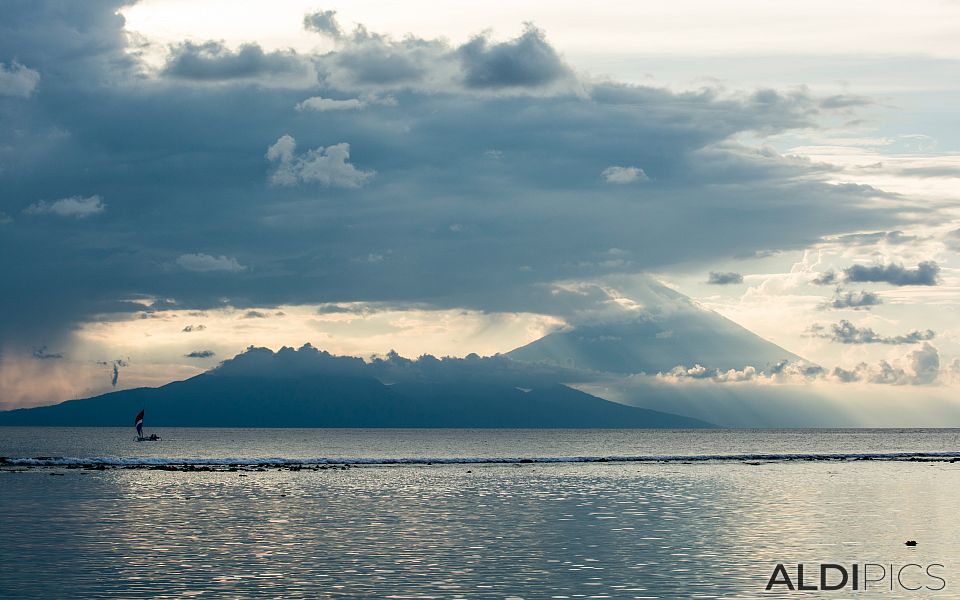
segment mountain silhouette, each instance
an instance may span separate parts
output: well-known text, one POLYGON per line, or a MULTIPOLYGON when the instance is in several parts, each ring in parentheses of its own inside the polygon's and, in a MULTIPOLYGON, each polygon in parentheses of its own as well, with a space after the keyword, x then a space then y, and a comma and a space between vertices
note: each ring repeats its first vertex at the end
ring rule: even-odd
POLYGON ((621 311, 615 320, 592 323, 588 321, 566 330, 555 332, 507 353, 508 357, 519 361, 554 365, 567 368, 607 373, 626 374, 666 372, 675 367, 699 365, 721 369, 740 369, 752 365, 759 371, 765 371, 783 361, 804 361, 800 357, 766 340, 719 314, 702 308, 685 296, 651 281, 646 281, 640 290, 632 290, 631 299, 638 300, 638 309, 634 311, 621 311))
POLYGON ((50 406, 0 412, 0 425, 89 426, 131 426, 138 411, 145 408, 148 428, 171 426, 196 427, 363 427, 428 428, 451 427, 476 428, 683 428, 710 427, 709 423, 677 415, 610 402, 553 381, 538 369, 525 379, 523 365, 504 357, 461 359, 423 359, 412 361, 393 356, 370 363, 348 357, 336 357, 308 346, 298 349, 286 348, 277 353, 254 347, 210 372, 155 388, 136 388, 50 406), (372 374, 390 375, 392 382, 383 382, 372 374), (443 377, 448 371, 457 377, 443 377), (509 375, 494 375, 505 370, 509 375), (531 387, 519 387, 526 381, 531 387))

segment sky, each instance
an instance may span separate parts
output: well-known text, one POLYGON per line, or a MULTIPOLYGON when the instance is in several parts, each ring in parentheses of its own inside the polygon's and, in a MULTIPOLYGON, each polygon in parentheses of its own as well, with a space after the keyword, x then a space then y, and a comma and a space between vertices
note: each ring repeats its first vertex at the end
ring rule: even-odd
POLYGON ((954 396, 960 383, 960 207, 955 190, 960 173, 960 3, 950 1, 769 3, 760 1, 639 3, 353 1, 349 3, 146 0, 135 2, 1 1, 0 44, 0 408, 37 405, 128 387, 160 384, 200 373, 248 347, 314 346, 340 354, 493 355, 586 322, 624 320, 656 311, 642 290, 664 285, 834 374, 830 377, 778 379, 749 364, 730 375, 683 363, 671 372, 643 374, 658 386, 788 386, 836 395, 884 395, 903 405, 954 396))

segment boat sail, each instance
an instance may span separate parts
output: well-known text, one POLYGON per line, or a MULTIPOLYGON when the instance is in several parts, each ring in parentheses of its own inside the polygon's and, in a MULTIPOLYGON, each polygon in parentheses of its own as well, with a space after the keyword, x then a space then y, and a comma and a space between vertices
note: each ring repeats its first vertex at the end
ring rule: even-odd
POLYGON ((141 409, 135 418, 135 425, 137 432, 137 437, 135 441, 141 442, 142 441, 160 441, 161 438, 155 434, 151 434, 148 438, 143 435, 143 424, 145 409, 141 409))

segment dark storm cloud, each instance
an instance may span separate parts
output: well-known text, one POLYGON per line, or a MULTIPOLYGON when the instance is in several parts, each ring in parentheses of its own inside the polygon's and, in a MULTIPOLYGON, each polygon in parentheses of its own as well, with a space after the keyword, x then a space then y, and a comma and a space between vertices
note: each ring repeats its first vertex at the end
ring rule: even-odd
POLYGON ((215 352, 208 350, 196 350, 184 355, 184 357, 189 358, 193 358, 204 359, 211 358, 215 356, 215 352))
POLYGON ((834 342, 845 344, 874 344, 895 345, 912 344, 932 340, 936 335, 934 331, 928 329, 924 331, 916 330, 904 335, 890 336, 884 336, 877 333, 870 327, 858 327, 846 319, 831 325, 828 329, 821 325, 815 325, 810 328, 810 336, 828 339, 834 342))
POLYGON ((872 307, 882 304, 882 300, 876 293, 868 291, 861 291, 857 292, 838 290, 833 299, 825 303, 821 308, 844 309, 852 309, 856 310, 865 309, 869 310, 872 307))
POLYGON ((940 268, 935 261, 925 261, 920 263, 913 269, 907 268, 900 264, 876 265, 872 266, 856 265, 844 269, 846 281, 857 282, 888 283, 895 286, 921 285, 926 286, 937 286, 940 268))
POLYGON ((524 33, 516 39, 501 43, 491 43, 485 35, 475 37, 457 50, 464 73, 464 80, 467 86, 473 88, 539 87, 571 75, 569 68, 565 65, 556 51, 546 40, 542 31, 528 25, 524 33))
POLYGON ((820 102, 806 91, 739 93, 709 89, 687 92, 609 82, 587 85, 552 62, 558 55, 535 29, 501 44, 486 38, 465 56, 448 42, 410 37, 398 41, 360 28, 340 39, 334 52, 312 56, 204 46, 176 47, 165 77, 146 74, 128 48, 116 2, 13 2, 6 3, 0 25, 0 64, 15 60, 40 74, 40 83, 29 98, 0 95, 0 212, 15 217, 0 234, 0 268, 6 283, 0 301, 0 340, 29 352, 40 343, 56 348, 75 324, 107 313, 144 311, 138 300, 173 299, 179 311, 234 307, 250 310, 283 304, 351 302, 506 310, 565 310, 551 298, 550 283, 695 264, 771 248, 793 249, 844 231, 892 229, 899 217, 895 209, 870 209, 867 200, 883 193, 867 186, 837 186, 811 180, 823 167, 765 150, 746 149, 730 139, 815 126, 820 102), (84 219, 22 213, 40 201, 102 197, 104 209, 84 219), (641 185, 608 185, 599 174, 612 165, 640 165, 648 179, 641 185), (363 110, 310 111, 293 108, 308 98, 359 98, 366 103, 363 110), (302 83, 297 64, 314 64, 322 79, 301 90, 293 85, 250 85, 261 81, 302 83), (286 136, 297 143, 279 147, 272 162, 264 154, 286 136), (270 181, 278 171, 293 178, 270 181))
POLYGON ((325 10, 308 14, 304 16, 304 28, 313 31, 329 36, 335 39, 342 37, 342 31, 336 19, 336 10, 325 10))
POLYGON ((195 81, 207 81, 212 82, 238 80, 249 80, 266 77, 287 76, 307 80, 314 76, 312 66, 300 56, 291 51, 278 51, 266 53, 256 44, 244 44, 236 51, 232 51, 219 42, 208 42, 200 44, 185 42, 173 48, 170 56, 162 71, 164 76, 195 81))
POLYGON ((707 281, 708 284, 717 285, 727 285, 743 283, 743 275, 735 272, 710 272, 707 281))

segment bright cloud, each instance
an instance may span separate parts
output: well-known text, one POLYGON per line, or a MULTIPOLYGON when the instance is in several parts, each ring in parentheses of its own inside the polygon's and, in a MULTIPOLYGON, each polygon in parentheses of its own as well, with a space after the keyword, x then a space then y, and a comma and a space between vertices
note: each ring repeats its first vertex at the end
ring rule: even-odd
POLYGON ((40 201, 30 205, 23 212, 29 215, 52 215, 71 218, 82 219, 101 213, 106 210, 106 205, 99 195, 87 197, 76 196, 60 199, 52 202, 40 201))

